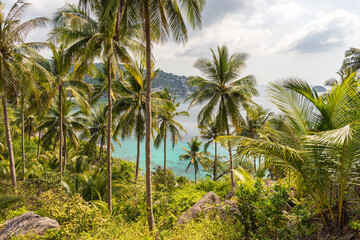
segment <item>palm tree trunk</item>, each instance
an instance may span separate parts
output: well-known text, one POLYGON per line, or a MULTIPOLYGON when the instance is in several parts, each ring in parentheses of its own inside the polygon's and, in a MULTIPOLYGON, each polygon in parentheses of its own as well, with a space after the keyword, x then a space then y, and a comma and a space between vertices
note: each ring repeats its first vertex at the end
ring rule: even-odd
POLYGON ((38 137, 38 141, 37 156, 37 161, 39 161, 40 149, 41 134, 41 131, 39 131, 38 137))
POLYGON ((62 102, 62 83, 60 83, 59 88, 59 143, 59 167, 60 177, 60 181, 62 181, 62 165, 63 147, 63 130, 62 107, 63 109, 62 102))
POLYGON ((116 41, 119 42, 120 36, 120 24, 123 11, 124 6, 125 4, 125 0, 120 0, 119 6, 117 14, 116 25, 115 34, 116 32, 116 41))
POLYGON ((214 166, 214 181, 218 180, 217 179, 216 177, 217 175, 217 142, 215 142, 215 151, 214 166))
POLYGON ((140 137, 138 134, 137 139, 137 150, 136 165, 136 171, 135 178, 135 182, 136 184, 138 180, 139 170, 139 166, 140 150, 140 137))
POLYGON ((66 130, 64 133, 64 149, 63 164, 63 171, 65 174, 66 166, 66 155, 67 151, 66 138, 66 130))
POLYGON ((10 130, 9 123, 7 108, 7 104, 5 94, 6 93, 2 92, 2 99, 4 116, 5 132, 6 130, 7 143, 9 155, 10 167, 11 179, 14 190, 16 190, 17 186, 16 175, 15 168, 15 164, 13 150, 11 134, 10 130))
POLYGON ((195 185, 197 182, 197 172, 195 170, 195 185))
MULTIPOLYGON (((232 155, 231 144, 229 140, 228 143, 228 148, 230 160, 230 164, 231 180, 233 188, 235 186, 234 175, 232 169, 233 171, 233 160, 232 155)), ((229 125, 228 127, 228 122, 226 122, 226 127, 227 135, 230 136, 229 125)))
POLYGON ((165 178, 166 176, 166 136, 167 138, 166 134, 166 130, 165 128, 164 139, 164 168, 165 178))
POLYGON ((151 231, 155 229, 155 223, 153 214, 152 197, 152 193, 151 170, 151 103, 151 59, 151 46, 150 25, 150 21, 149 6, 150 8, 149 0, 144 0, 144 16, 145 24, 144 28, 146 45, 146 107, 145 105, 146 111, 146 141, 145 145, 146 149, 146 193, 148 216, 148 220, 149 230, 151 231))
POLYGON ((256 164, 256 158, 254 156, 254 173, 256 173, 256 167, 257 169, 256 164))
POLYGON ((101 160, 103 149, 104 140, 105 139, 101 138, 100 151, 98 160, 98 164, 96 165, 100 166, 101 164, 101 160))
MULTIPOLYGON (((28 139, 30 142, 31 138, 31 133, 33 132, 29 131, 28 139)), ((32 126, 32 121, 30 118, 30 126, 32 126)), ((34 136, 35 138, 35 134, 34 132, 34 136)))
MULTIPOLYGON (((25 180, 25 169, 26 165, 25 160, 25 142, 24 144, 25 138, 24 140, 25 136, 24 121, 24 99, 22 99, 21 104, 21 127, 22 149, 22 168, 23 180, 25 180)), ((23 96, 20 97, 24 98, 23 96)))
POLYGON ((107 137, 107 184, 108 190, 107 188, 108 201, 108 205, 110 213, 112 212, 112 179, 111 158, 111 138, 112 128, 111 130, 112 124, 112 108, 111 87, 111 62, 109 57, 107 65, 108 85, 107 93, 108 101, 108 116, 107 137))

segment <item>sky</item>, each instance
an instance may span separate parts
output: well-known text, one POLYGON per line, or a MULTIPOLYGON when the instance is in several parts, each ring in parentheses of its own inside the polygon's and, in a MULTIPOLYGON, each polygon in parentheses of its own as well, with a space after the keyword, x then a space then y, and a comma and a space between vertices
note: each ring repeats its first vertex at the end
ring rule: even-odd
MULTIPOLYGON (((327 79, 337 77, 336 73, 340 67, 346 50, 352 47, 360 48, 360 1, 356 0, 220 0, 208 0, 203 13, 203 25, 201 30, 189 31, 189 40, 185 45, 176 43, 170 40, 165 45, 156 45, 153 50, 156 61, 156 67, 175 74, 188 76, 201 74, 192 66, 198 58, 207 58, 211 57, 210 49, 215 49, 219 46, 227 45, 231 53, 244 52, 248 54, 247 66, 241 76, 252 74, 256 77, 258 84, 264 85, 271 82, 292 77, 300 78, 314 85, 322 85, 327 79)), ((51 18, 55 10, 66 3, 77 3, 79 0, 28 0, 33 5, 28 9, 26 17, 31 18, 43 16, 51 18)), ((45 41, 51 26, 47 28, 35 30, 28 37, 28 41, 45 41)), ((6 13, 15 0, 2 0, 5 4, 6 13)))

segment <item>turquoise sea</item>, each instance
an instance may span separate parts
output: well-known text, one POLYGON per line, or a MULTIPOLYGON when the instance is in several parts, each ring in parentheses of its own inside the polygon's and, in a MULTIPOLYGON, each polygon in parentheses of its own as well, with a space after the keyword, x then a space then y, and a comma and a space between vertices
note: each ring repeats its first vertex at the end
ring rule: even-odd
MULTIPOLYGON (((177 99, 180 104, 177 111, 188 111, 191 117, 180 117, 177 119, 187 131, 187 136, 184 132, 182 140, 179 140, 177 145, 172 150, 172 143, 167 139, 167 168, 168 168, 174 171, 175 176, 185 176, 190 179, 194 179, 194 171, 191 166, 187 172, 185 172, 188 162, 178 160, 179 156, 184 153, 183 147, 188 148, 187 144, 192 138, 200 135, 199 130, 197 127, 197 116, 202 107, 201 105, 197 105, 188 110, 189 104, 188 102, 184 103, 186 96, 178 96, 177 99)), ((136 161, 136 142, 135 138, 129 138, 121 141, 121 147, 116 143, 114 142, 115 151, 113 154, 114 157, 121 158, 130 161, 136 161)), ((260 95, 254 99, 255 102, 265 108, 273 110, 275 109, 266 96, 266 86, 259 85, 258 88, 260 95)), ((151 150, 152 164, 152 168, 159 166, 163 166, 163 144, 157 150, 153 145, 151 150)), ((144 173, 145 167, 145 145, 143 141, 141 144, 140 167, 144 173)), ((228 156, 228 153, 225 148, 221 147, 218 151, 220 155, 228 156)), ((211 144, 208 150, 212 155, 214 152, 214 146, 211 144)), ((206 172, 200 171, 200 177, 204 177, 206 172)))

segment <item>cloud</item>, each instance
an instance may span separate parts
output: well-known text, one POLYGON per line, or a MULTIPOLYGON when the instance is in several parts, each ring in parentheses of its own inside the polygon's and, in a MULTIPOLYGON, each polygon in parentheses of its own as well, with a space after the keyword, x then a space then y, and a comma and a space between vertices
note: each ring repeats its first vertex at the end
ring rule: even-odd
POLYGON ((266 25, 270 23, 274 24, 280 23, 284 23, 292 21, 300 17, 304 16, 309 9, 302 4, 292 0, 274 0, 268 1, 258 0, 247 5, 247 9, 242 13, 247 17, 249 25, 254 26, 266 25))
MULTIPOLYGON (((57 9, 63 6, 67 3, 77 4, 79 0, 58 0, 54 1, 34 0, 29 1, 24 1, 31 4, 25 12, 24 21, 35 18, 40 17, 46 17, 50 19, 52 18, 54 14, 57 9)), ((45 41, 48 39, 48 34, 51 28, 51 23, 48 23, 46 28, 37 28, 30 32, 27 37, 26 41, 32 42, 45 41)), ((2 2, 6 5, 5 6, 4 12, 6 15, 13 5, 18 0, 6 0, 2 2)), ((48 57, 51 55, 46 50, 45 56, 48 57)))
POLYGON ((245 7, 245 1, 233 0, 221 0, 223 1, 215 0, 208 0, 206 4, 203 15, 203 22, 204 26, 207 26, 212 24, 227 15, 236 12, 245 7))
POLYGON ((350 37, 354 39, 356 34, 358 37, 357 29, 359 29, 360 17, 341 9, 338 9, 326 14, 306 25, 297 31, 288 35, 284 36, 274 48, 274 52, 280 52, 295 51, 301 53, 310 53, 328 51, 343 45, 350 41, 350 37))
MULTIPOLYGON (((24 1, 31 4, 29 8, 26 12, 25 14, 27 19, 38 17, 52 17, 56 10, 61 7, 65 5, 65 3, 77 4, 79 0, 59 0, 53 1, 35 0, 32 0, 28 1, 24 1)), ((4 0, 3 2, 5 5, 5 13, 6 11, 6 14, 13 4, 17 2, 17 0, 4 0)))
POLYGON ((277 19, 280 22, 286 22, 291 21, 296 19, 306 12, 307 8, 305 7, 301 4, 293 1, 288 1, 290 2, 285 2, 278 4, 273 5, 268 9, 267 14, 272 17, 277 19))

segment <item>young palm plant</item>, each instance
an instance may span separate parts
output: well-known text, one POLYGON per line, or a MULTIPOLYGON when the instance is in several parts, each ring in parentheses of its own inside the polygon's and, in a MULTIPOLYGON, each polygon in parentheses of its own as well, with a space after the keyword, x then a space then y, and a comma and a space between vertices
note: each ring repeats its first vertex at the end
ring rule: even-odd
POLYGON ((295 175, 306 189, 307 193, 311 196, 317 209, 322 217, 324 225, 332 224, 339 227, 346 223, 349 218, 349 212, 346 205, 346 199, 350 197, 350 189, 356 181, 359 170, 357 163, 359 159, 360 147, 359 143, 360 135, 359 127, 360 113, 358 107, 360 103, 359 88, 354 72, 340 83, 332 86, 331 90, 320 96, 305 82, 295 79, 289 79, 285 81, 271 84, 269 91, 274 103, 286 116, 285 120, 293 133, 289 135, 296 139, 292 141, 283 140, 275 141, 263 135, 256 139, 244 137, 228 137, 219 140, 224 141, 231 140, 244 149, 243 154, 248 157, 261 156, 268 158, 274 163, 281 164, 295 175), (324 208, 328 210, 329 216, 323 213, 324 208), (337 209, 332 207, 332 203, 336 203, 337 209))
MULTIPOLYGON (((243 53, 236 53, 230 56, 227 46, 217 47, 217 56, 214 50, 211 50, 212 54, 212 59, 199 59, 195 62, 194 67, 201 71, 205 77, 196 76, 190 77, 188 81, 189 85, 197 87, 197 90, 185 100, 192 99, 189 107, 206 102, 205 105, 199 113, 198 118, 199 127, 202 128, 208 125, 212 119, 215 114, 215 124, 218 131, 226 133, 229 137, 230 133, 230 123, 237 129, 239 124, 245 121, 240 113, 240 106, 245 107, 252 103, 251 97, 256 95, 257 91, 254 86, 255 82, 255 78, 251 75, 241 78, 239 76, 240 71, 244 68, 247 54, 243 53)), ((229 141, 228 148, 230 163, 231 179, 233 187, 235 183, 232 170, 233 168, 233 161, 231 145, 229 141)))

